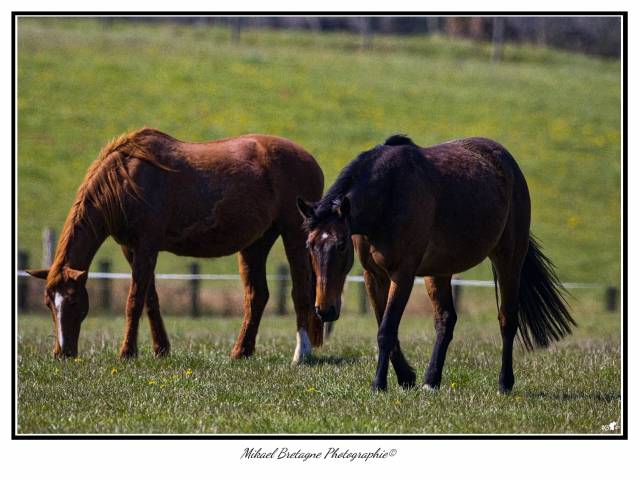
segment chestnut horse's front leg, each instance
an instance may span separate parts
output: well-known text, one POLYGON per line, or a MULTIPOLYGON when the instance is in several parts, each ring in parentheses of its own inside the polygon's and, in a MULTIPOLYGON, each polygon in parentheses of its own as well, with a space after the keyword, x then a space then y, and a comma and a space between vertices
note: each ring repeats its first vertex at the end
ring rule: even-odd
POLYGON ((381 322, 379 326, 377 339, 378 343, 378 363, 375 377, 372 386, 374 392, 387 389, 387 376, 390 356, 398 343, 398 334, 399 324, 414 283, 414 277, 413 273, 403 272, 395 272, 390 275, 391 281, 385 310, 381 322))
POLYGON ((125 336, 119 352, 120 358, 131 358, 137 356, 137 340, 139 320, 144 306, 148 287, 153 276, 158 253, 157 251, 152 252, 137 250, 136 248, 132 253, 132 279, 128 296, 125 313, 126 317, 125 336))

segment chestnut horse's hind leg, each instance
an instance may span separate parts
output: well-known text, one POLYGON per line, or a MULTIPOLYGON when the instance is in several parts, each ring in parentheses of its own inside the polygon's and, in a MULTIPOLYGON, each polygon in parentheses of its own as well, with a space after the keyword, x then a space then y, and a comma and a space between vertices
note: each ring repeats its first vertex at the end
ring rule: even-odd
POLYGON ((146 251, 134 250, 132 254, 132 279, 127 301, 125 314, 126 318, 125 337, 120 349, 120 358, 129 358, 137 356, 137 340, 139 320, 145 303, 148 286, 154 274, 154 270, 157 258, 157 251, 146 251))
MULTIPOLYGON (((146 307, 149 320, 154 351, 157 356, 167 356, 170 352, 170 343, 164 325, 162 317, 160 313, 158 296, 156 290, 154 276, 152 275, 147 288, 146 301, 146 307)), ((133 268, 133 255, 132 250, 127 247, 123 246, 122 250, 131 267, 133 268)))
POLYGON ((238 257, 239 270, 244 286, 244 317, 240 332, 231 353, 232 358, 238 358, 251 356, 255 348, 255 342, 261 318, 269 296, 266 275, 266 261, 270 250, 278 236, 278 231, 272 226, 261 238, 245 249, 239 252, 238 257))
POLYGON ((433 306, 436 335, 435 343, 429 365, 425 373, 424 382, 424 388, 429 389, 435 389, 439 388, 442 376, 442 372, 446 357, 447 349, 452 339, 457 316, 454 306, 451 283, 451 276, 445 277, 424 277, 425 285, 433 306))
POLYGON ((155 286, 155 280, 153 275, 152 277, 147 290, 146 303, 146 309, 149 320, 154 351, 157 356, 167 356, 170 352, 170 343, 164 325, 160 310, 158 297, 155 286))
MULTIPOLYGON (((298 364, 304 361, 312 351, 312 346, 321 346, 323 338, 323 325, 316 316, 314 310, 315 293, 314 288, 314 278, 311 266, 311 260, 306 245, 306 235, 299 225, 288 228, 283 228, 283 242, 290 267, 292 282, 292 297, 296 314, 296 346, 292 360, 292 364, 298 364)), ((296 211, 295 216, 297 221, 299 216, 296 211)))
MULTIPOLYGON (((377 276, 367 270, 364 270, 364 277, 365 285, 373 307, 378 325, 379 326, 382 321, 388 294, 390 283, 386 273, 382 272, 377 276)), ((404 388, 410 388, 415 385, 416 375, 415 371, 408 363, 401 350, 399 339, 396 344, 391 353, 390 359, 396 373, 398 384, 404 388)))

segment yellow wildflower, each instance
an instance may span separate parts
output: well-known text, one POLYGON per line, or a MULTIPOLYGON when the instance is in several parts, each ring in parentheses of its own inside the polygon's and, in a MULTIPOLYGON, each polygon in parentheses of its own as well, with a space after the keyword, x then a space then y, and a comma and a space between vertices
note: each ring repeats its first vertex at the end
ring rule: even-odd
POLYGON ((111 375, 113 376, 117 374, 118 372, 117 368, 113 367, 111 370, 111 375))
POLYGON ((157 383, 156 380, 151 379, 151 380, 148 381, 148 384, 151 385, 155 385, 157 383))
POLYGON ((188 377, 191 376, 193 372, 191 368, 189 368, 185 371, 185 375, 188 377))

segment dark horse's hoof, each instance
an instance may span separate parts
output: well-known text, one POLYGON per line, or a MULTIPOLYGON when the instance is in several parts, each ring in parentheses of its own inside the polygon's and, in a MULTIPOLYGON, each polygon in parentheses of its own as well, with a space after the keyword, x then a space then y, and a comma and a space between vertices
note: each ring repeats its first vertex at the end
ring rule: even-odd
POLYGON ((374 380, 371 387, 372 393, 384 392, 387 390, 387 386, 385 382, 385 384, 380 384, 375 381, 374 380))
POLYGON ((162 345, 154 346, 154 352, 156 357, 164 357, 169 356, 170 352, 170 344, 165 344, 167 345, 162 345))
POLYGON ((415 371, 411 370, 402 375, 403 376, 398 375, 398 383, 400 387, 406 390, 411 389, 415 387, 416 379, 416 375, 415 371))

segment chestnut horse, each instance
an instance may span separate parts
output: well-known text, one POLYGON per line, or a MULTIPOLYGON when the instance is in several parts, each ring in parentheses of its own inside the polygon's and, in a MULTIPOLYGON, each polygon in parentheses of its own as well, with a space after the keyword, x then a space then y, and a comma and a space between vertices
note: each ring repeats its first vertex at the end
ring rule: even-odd
POLYGON ((386 389, 389 359, 394 367, 400 386, 412 387, 417 376, 402 353, 398 339, 399 324, 416 276, 423 276, 434 309, 436 338, 432 355, 424 377, 424 388, 437 389, 440 385, 447 348, 452 339, 457 317, 452 296, 451 277, 478 264, 487 257, 491 260, 500 295, 498 319, 502 338, 502 366, 499 378, 499 390, 506 393, 513 388, 512 348, 517 331, 525 348, 544 347, 570 333, 570 324, 575 324, 568 311, 552 264, 542 253, 530 233, 530 200, 526 182, 513 157, 499 143, 483 138, 467 138, 425 148, 415 145, 408 137, 398 135, 388 138, 385 143, 361 154, 342 171, 335 183, 318 204, 298 200, 298 207, 306 219, 307 241, 316 278, 316 312, 325 321, 337 320, 340 312, 340 295, 347 274, 352 265, 354 244, 364 270, 365 283, 378 321, 378 365, 372 387, 374 391, 386 389))
POLYGON ((111 235, 120 245, 132 269, 132 279, 126 306, 126 329, 120 357, 136 357, 138 324, 145 302, 151 327, 153 349, 157 355, 169 354, 170 344, 162 321, 154 280, 154 272, 158 252, 167 251, 179 255, 209 258, 238 253, 239 268, 245 292, 243 325, 231 354, 235 359, 253 354, 259 323, 269 295, 265 273, 267 256, 278 235, 282 237, 292 276, 292 293, 297 319, 297 343, 293 359, 296 364, 311 352, 311 345, 322 344, 322 326, 313 313, 313 277, 301 219, 296 207, 296 197, 318 201, 323 191, 323 173, 312 156, 299 146, 284 138, 262 135, 250 135, 203 143, 182 142, 154 129, 145 128, 122 136, 105 146, 87 173, 65 222, 52 266, 47 270, 31 270, 29 274, 46 280, 45 302, 51 311, 56 331, 54 354, 58 356, 76 356, 81 322, 88 312, 87 271, 96 252, 106 238, 111 235))

